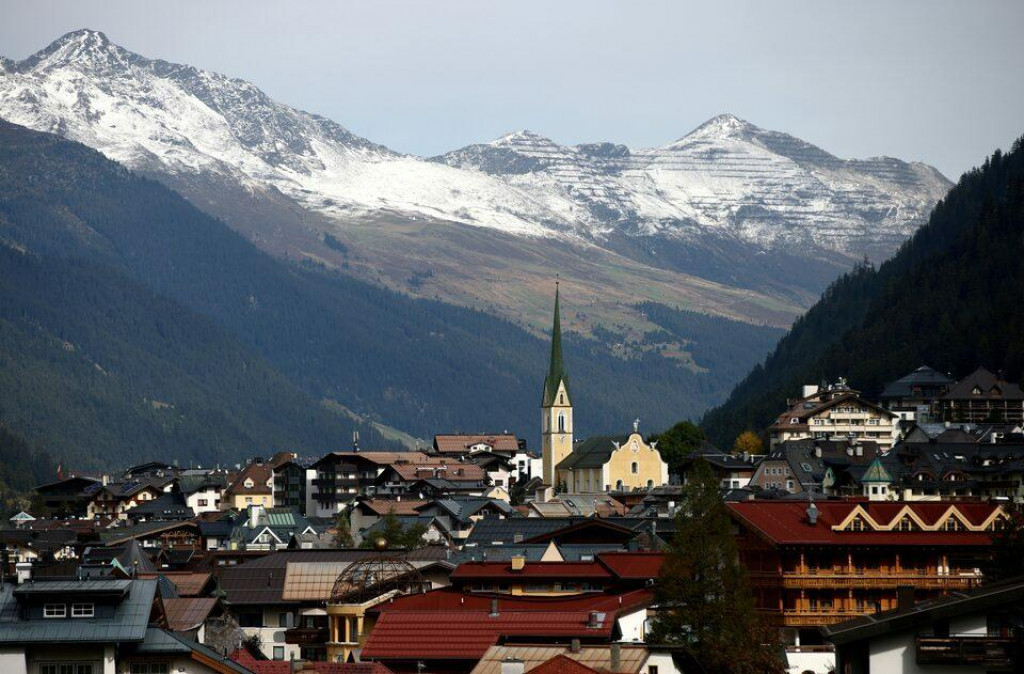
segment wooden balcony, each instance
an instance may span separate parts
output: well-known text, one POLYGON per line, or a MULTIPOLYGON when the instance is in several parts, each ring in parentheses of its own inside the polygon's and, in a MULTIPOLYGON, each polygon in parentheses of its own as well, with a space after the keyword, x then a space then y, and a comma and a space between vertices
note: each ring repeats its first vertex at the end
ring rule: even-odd
POLYGON ((916 656, 918 665, 970 665, 988 671, 1019 671, 1014 667, 1021 654, 1021 642, 1012 638, 970 636, 931 637, 916 637, 916 656))
POLYGON ((297 627, 288 629, 284 633, 286 643, 294 645, 305 646, 322 646, 327 642, 328 636, 328 632, 327 628, 313 628, 297 627))
POLYGON ((801 572, 789 572, 782 574, 767 572, 751 572, 750 578, 753 585, 760 587, 781 587, 785 589, 893 589, 901 585, 911 585, 919 589, 951 590, 970 589, 980 585, 982 576, 973 572, 965 572, 961 574, 938 575, 934 573, 924 573, 918 570, 869 570, 838 571, 832 570, 808 570, 801 572))

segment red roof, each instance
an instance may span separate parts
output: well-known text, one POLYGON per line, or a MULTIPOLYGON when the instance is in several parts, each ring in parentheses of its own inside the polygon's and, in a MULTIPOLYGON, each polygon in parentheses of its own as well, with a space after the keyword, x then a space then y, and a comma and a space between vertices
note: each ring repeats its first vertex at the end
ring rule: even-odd
POLYGON ((513 570, 510 561, 498 562, 465 562, 459 565, 451 575, 451 580, 461 580, 483 578, 491 579, 540 578, 588 579, 609 579, 613 577, 607 568, 596 562, 527 562, 521 570, 513 570))
POLYGON ((346 663, 330 662, 321 662, 309 661, 304 664, 303 672, 314 672, 317 674, 392 674, 391 670, 381 663, 371 662, 346 663))
POLYGON ((386 515, 390 512, 397 516, 404 515, 418 515, 418 508, 430 503, 430 501, 422 500, 375 499, 371 498, 359 501, 356 507, 363 507, 379 515, 386 515))
POLYGON ((587 666, 565 655, 559 655, 530 670, 530 674, 596 674, 597 670, 587 666))
POLYGON ((421 594, 404 596, 374 608, 379 617, 362 652, 364 658, 403 660, 428 659, 478 659, 502 637, 572 637, 610 639, 617 615, 649 606, 653 601, 653 593, 647 589, 618 594, 580 595, 565 598, 497 596, 498 614, 491 615, 491 603, 496 595, 464 593, 447 588, 421 594), (589 627, 591 612, 604 613, 597 627, 589 627))
POLYGON ((823 501, 814 503, 819 512, 817 523, 812 526, 807 521, 808 502, 784 501, 746 501, 726 503, 733 516, 772 543, 778 545, 880 545, 903 546, 985 546, 993 544, 990 533, 967 531, 835 531, 832 527, 839 524, 859 505, 878 523, 890 523, 907 506, 927 524, 935 524, 953 504, 974 526, 983 523, 998 506, 977 502, 958 503, 942 502, 907 502, 823 501))
POLYGON ((658 552, 604 552, 597 555, 598 561, 609 569, 616 576, 621 579, 643 579, 656 578, 659 574, 665 559, 665 554, 658 552))
POLYGON ((436 435, 434 439, 435 448, 440 453, 468 453, 470 447, 481 444, 487 445, 495 451, 516 453, 519 449, 518 439, 514 435, 508 434, 473 435, 463 434, 453 434, 451 435, 436 435))
POLYGON ((258 660, 252 656, 249 652, 243 649, 237 649, 228 655, 230 659, 238 663, 256 674, 291 674, 291 663, 286 661, 258 660))

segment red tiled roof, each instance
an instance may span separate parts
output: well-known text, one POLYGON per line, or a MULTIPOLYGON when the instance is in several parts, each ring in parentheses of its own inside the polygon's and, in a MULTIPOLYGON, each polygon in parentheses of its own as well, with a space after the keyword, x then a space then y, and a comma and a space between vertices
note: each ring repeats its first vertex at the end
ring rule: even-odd
POLYGON ((217 604, 217 598, 203 598, 194 597, 190 598, 167 598, 162 600, 169 630, 183 632, 196 628, 206 620, 217 604))
POLYGON ((385 515, 392 511, 396 516, 406 515, 418 515, 417 509, 431 502, 424 500, 405 500, 383 499, 366 499, 360 501, 358 507, 364 507, 373 512, 379 515, 385 515))
POLYGON ((657 552, 604 552, 597 555, 598 561, 611 570, 614 575, 622 579, 639 579, 656 578, 659 574, 665 559, 665 554, 657 552))
POLYGON ((530 670, 531 674, 596 674, 597 670, 587 666, 565 655, 559 655, 530 670))
POLYGON ((243 649, 237 649, 228 655, 230 659, 238 663, 256 674, 291 674, 291 663, 286 661, 257 660, 247 651, 243 649))
POLYGON ((514 435, 508 434, 475 435, 463 434, 452 434, 450 435, 436 435, 434 441, 435 447, 439 453, 463 453, 468 451, 470 447, 480 444, 487 444, 494 450, 501 452, 517 452, 519 448, 518 440, 514 435))
POLYGON ((451 575, 451 580, 461 580, 481 578, 498 578, 505 579, 524 578, 609 579, 613 577, 607 568, 596 562, 527 562, 521 570, 513 570, 509 561, 500 561, 498 562, 465 562, 459 565, 451 575))
POLYGON ((346 663, 330 662, 318 662, 310 661, 305 663, 302 672, 314 672, 317 674, 392 674, 391 670, 381 663, 371 662, 346 663))
POLYGON ((492 595, 472 594, 443 589, 399 598, 372 609, 379 617, 362 652, 362 657, 398 660, 431 659, 478 659, 502 637, 573 637, 610 639, 618 614, 649 606, 654 601, 651 590, 635 590, 621 594, 584 595, 565 598, 498 596, 498 615, 491 616, 492 595), (603 621, 596 627, 588 627, 591 612, 604 613, 603 621))
MULTIPOLYGON (((859 505, 877 522, 891 522, 902 509, 908 506, 927 524, 934 524, 953 504, 946 502, 887 502, 847 501, 839 502, 823 501, 814 503, 819 513, 816 526, 807 524, 808 503, 793 501, 747 501, 726 503, 732 515, 772 543, 778 545, 818 544, 823 545, 898 545, 983 546, 991 545, 992 540, 989 532, 955 531, 834 531, 832 527, 839 524, 859 505)), ((990 516, 997 506, 979 502, 955 503, 957 508, 972 524, 979 525, 990 516)))
POLYGON ((474 482, 482 481, 486 472, 479 466, 469 463, 425 464, 411 464, 395 463, 388 466, 400 476, 402 480, 411 482, 422 479, 440 478, 455 482, 469 481, 474 482))
POLYGON ((268 495, 272 493, 272 488, 266 483, 273 479, 273 468, 268 464, 251 464, 243 469, 237 477, 225 491, 226 495, 232 496, 236 494, 243 495, 251 494, 258 495, 268 495), (245 487, 245 481, 250 478, 253 482, 253 487, 245 487))

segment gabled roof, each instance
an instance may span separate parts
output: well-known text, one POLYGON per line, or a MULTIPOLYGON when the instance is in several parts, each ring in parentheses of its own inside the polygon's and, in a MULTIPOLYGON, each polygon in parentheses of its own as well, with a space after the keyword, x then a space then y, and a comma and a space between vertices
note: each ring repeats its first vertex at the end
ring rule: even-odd
POLYGON ((225 496, 246 495, 272 495, 272 489, 267 483, 273 479, 273 468, 268 464, 258 464, 254 463, 245 467, 225 491, 225 496), (246 480, 251 480, 253 484, 250 488, 245 485, 246 480))
POLYGON ((795 405, 778 417, 770 428, 791 428, 802 424, 806 424, 808 419, 843 403, 854 403, 868 408, 883 416, 895 419, 898 415, 874 403, 863 399, 855 392, 851 391, 835 395, 826 401, 806 401, 802 399, 795 405), (797 419, 797 424, 793 423, 792 419, 797 419))
POLYGON ((629 439, 630 435, 613 435, 611 436, 595 436, 587 439, 575 447, 569 455, 558 464, 558 469, 569 469, 598 468, 605 465, 617 448, 625 445, 629 439))
POLYGON ((480 593, 465 593, 447 588, 424 593, 402 596, 370 610, 379 615, 362 652, 364 658, 391 660, 477 660, 502 638, 585 638, 607 640, 612 637, 618 616, 640 610, 653 604, 653 591, 642 589, 627 592, 577 595, 568 598, 512 597, 505 595, 497 597, 497 614, 491 611, 494 596, 480 593), (591 612, 596 614, 597 622, 591 624, 591 612))
POLYGON ((404 499, 364 498, 359 499, 355 505, 356 508, 364 509, 377 515, 382 516, 387 515, 390 511, 396 515, 415 515, 420 508, 432 502, 426 500, 404 499))
POLYGON ((481 444, 489 446, 493 451, 516 453, 519 449, 519 441, 514 435, 506 433, 498 434, 459 434, 435 435, 433 444, 435 451, 441 454, 466 454, 470 448, 481 444))
POLYGON ((1017 401, 1024 400, 1024 394, 1018 384, 1005 381, 983 367, 980 367, 972 373, 952 386, 944 398, 948 400, 990 399, 1011 400, 1017 401), (974 393, 977 389, 981 393, 974 393))
POLYGON ((144 641, 136 644, 127 644, 123 646, 126 655, 161 656, 165 657, 172 654, 187 657, 220 674, 252 674, 252 671, 237 662, 225 657, 208 647, 167 630, 151 627, 146 630, 144 641))
POLYGON ((163 603, 168 629, 177 632, 183 632, 195 629, 203 624, 217 606, 218 598, 191 597, 189 598, 164 598, 163 603))
POLYGON ((982 547, 992 545, 991 526, 995 517, 1001 516, 1002 510, 999 506, 978 502, 891 502, 849 501, 819 501, 814 504, 818 511, 817 524, 809 525, 807 517, 808 501, 771 501, 726 502, 727 509, 734 518, 768 543, 779 546, 816 545, 858 546, 867 545, 894 546, 949 546, 982 547), (940 527, 950 515, 951 505, 963 516, 965 522, 978 530, 943 531, 940 527), (910 512, 919 524, 911 531, 895 531, 899 519, 910 512), (859 512, 866 516, 867 526, 862 530, 852 530, 846 526, 859 512), (871 526, 872 522, 883 524, 878 530, 871 526))
POLYGON ((560 654, 539 665, 532 670, 536 674, 597 674, 597 670, 587 666, 578 661, 571 658, 564 654, 560 654))

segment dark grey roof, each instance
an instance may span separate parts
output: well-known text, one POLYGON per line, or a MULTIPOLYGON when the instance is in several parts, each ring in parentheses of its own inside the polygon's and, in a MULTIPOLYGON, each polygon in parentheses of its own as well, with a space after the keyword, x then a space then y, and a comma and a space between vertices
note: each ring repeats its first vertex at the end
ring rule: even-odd
POLYGON ((80 581, 39 581, 20 586, 4 585, 0 590, 0 643, 50 643, 141 642, 144 638, 157 587, 156 580, 95 579, 80 581), (21 618, 18 597, 53 594, 71 597, 78 594, 115 593, 127 591, 127 595, 115 608, 113 616, 84 619, 66 618, 62 619, 30 620, 21 618))
POLYGON ((842 623, 822 627, 821 631, 832 642, 840 645, 904 631, 915 630, 932 622, 984 611, 999 607, 1018 604, 1024 599, 1024 577, 983 586, 968 592, 953 592, 945 596, 917 603, 910 610, 892 610, 878 614, 862 616, 842 623))
POLYGON ((187 495, 195 492, 207 487, 222 488, 226 486, 226 476, 222 473, 210 473, 206 474, 186 474, 179 477, 178 485, 181 492, 187 495))
POLYGON ((233 671, 243 674, 252 674, 249 669, 206 646, 185 638, 172 632, 157 628, 147 628, 143 642, 131 645, 125 649, 127 654, 140 655, 157 655, 174 654, 189 655, 194 652, 198 653, 217 662, 233 671))
POLYGON ((629 435, 620 435, 618 436, 597 436, 589 438, 581 443, 564 459, 557 465, 561 469, 569 469, 598 468, 604 465, 616 448, 616 442, 620 447, 628 441, 629 435))
POLYGON ((955 382, 952 378, 927 366, 921 366, 909 374, 885 385, 884 389, 879 398, 884 399, 894 399, 914 397, 922 394, 914 392, 915 387, 934 391, 939 394, 947 387, 955 382))
POLYGON ((131 539, 125 547, 124 551, 116 557, 114 561, 125 571, 132 574, 139 573, 155 573, 157 568, 141 546, 137 539, 131 539))
MULTIPOLYGON (((490 546, 475 546, 467 547, 453 554, 451 560, 454 564, 469 561, 508 561, 514 556, 524 556, 528 562, 540 561, 543 555, 549 548, 550 543, 537 543, 535 544, 517 544, 490 546)), ((607 551, 622 550, 624 546, 614 543, 588 545, 578 544, 569 544, 555 545, 566 562, 576 562, 591 558, 598 553, 607 551)))
POLYGON ((983 367, 979 367, 978 369, 951 387, 945 398, 949 400, 988 399, 1012 400, 1016 401, 1024 400, 1024 394, 1018 384, 1005 381, 983 367), (980 394, 972 393, 976 386, 980 390, 980 394), (990 392, 994 389, 998 389, 999 393, 995 395, 990 392))

